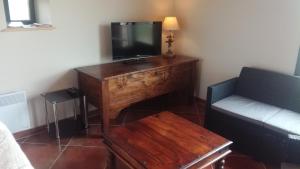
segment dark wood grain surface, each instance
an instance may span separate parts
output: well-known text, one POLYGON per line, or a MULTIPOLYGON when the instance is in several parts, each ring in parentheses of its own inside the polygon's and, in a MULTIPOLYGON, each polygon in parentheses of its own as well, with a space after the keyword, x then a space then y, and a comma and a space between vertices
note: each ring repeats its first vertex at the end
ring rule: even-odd
POLYGON ((152 69, 167 67, 171 65, 175 65, 185 63, 196 61, 198 61, 198 59, 196 58, 184 56, 178 56, 177 55, 175 59, 169 59, 165 58, 162 56, 154 56, 146 59, 148 63, 134 64, 124 64, 124 62, 120 61, 115 62, 96 65, 83 67, 75 69, 77 71, 82 73, 87 74, 99 80, 102 80, 106 78, 110 78, 121 75, 122 76, 133 73, 151 70, 152 69))
POLYGON ((205 167, 223 159, 227 155, 231 152, 228 148, 232 142, 201 127, 169 112, 162 112, 160 114, 148 117, 143 119, 126 125, 122 127, 113 128, 105 137, 106 142, 114 154, 125 161, 133 168, 162 169, 191 168, 200 168, 205 167))
POLYGON ((110 63, 84 67, 75 69, 78 73, 78 82, 79 88, 87 98, 88 103, 92 104, 98 108, 102 113, 103 126, 104 132, 109 131, 110 119, 115 119, 121 110, 135 103, 148 99, 176 91, 182 91, 188 96, 193 96, 194 92, 196 71, 197 58, 182 56, 177 56, 173 59, 168 59, 161 56, 152 57, 146 58, 147 63, 135 64, 125 64, 122 62, 114 62, 110 63))

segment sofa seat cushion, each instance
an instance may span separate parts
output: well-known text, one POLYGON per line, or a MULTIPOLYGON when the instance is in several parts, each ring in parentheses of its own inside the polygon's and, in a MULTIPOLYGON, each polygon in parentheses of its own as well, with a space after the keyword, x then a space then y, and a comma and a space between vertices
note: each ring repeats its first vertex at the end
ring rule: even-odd
POLYGON ((231 116, 251 122, 255 123, 261 126, 263 126, 265 121, 269 119, 277 113, 282 110, 281 108, 267 104, 260 102, 247 98, 236 95, 232 95, 215 103, 212 105, 212 109, 213 109, 231 116))
POLYGON ((282 110, 269 119, 265 121, 265 125, 266 127, 281 133, 284 134, 293 134, 300 135, 300 113, 291 111, 289 110, 284 109, 282 110))

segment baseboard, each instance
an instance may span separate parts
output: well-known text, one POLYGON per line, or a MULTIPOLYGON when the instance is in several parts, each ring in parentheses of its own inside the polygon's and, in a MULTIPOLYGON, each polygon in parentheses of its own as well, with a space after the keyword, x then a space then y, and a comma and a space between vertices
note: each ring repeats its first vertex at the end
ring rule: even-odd
POLYGON ((45 124, 44 126, 42 126, 26 130, 15 133, 12 135, 14 136, 16 140, 24 138, 29 136, 34 135, 38 133, 43 131, 47 131, 45 124))
MULTIPOLYGON (((43 126, 42 126, 26 130, 18 132, 13 134, 16 140, 28 137, 32 135, 34 135, 38 133, 43 131, 47 131, 46 125, 45 125, 43 126)), ((201 104, 206 105, 206 100, 202 99, 199 97, 195 97, 195 98, 198 102, 199 103, 201 104)), ((93 110, 92 112, 94 112, 93 110)), ((90 111, 89 113, 91 113, 90 111)))
POLYGON ((199 97, 195 96, 195 98, 199 103, 206 104, 206 100, 199 97))

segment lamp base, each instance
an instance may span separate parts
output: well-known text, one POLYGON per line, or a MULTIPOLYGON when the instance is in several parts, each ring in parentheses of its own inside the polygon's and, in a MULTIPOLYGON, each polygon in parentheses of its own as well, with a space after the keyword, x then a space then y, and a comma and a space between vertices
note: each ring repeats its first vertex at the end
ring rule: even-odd
POLYGON ((170 50, 168 50, 163 56, 166 58, 175 58, 175 56, 174 52, 173 52, 170 50))

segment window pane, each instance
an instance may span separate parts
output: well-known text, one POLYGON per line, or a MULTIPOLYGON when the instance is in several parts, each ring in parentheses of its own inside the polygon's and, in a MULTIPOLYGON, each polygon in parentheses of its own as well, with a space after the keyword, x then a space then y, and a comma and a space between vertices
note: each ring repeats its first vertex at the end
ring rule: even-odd
POLYGON ((8 0, 8 1, 10 16, 11 21, 26 20, 30 20, 30 13, 29 0, 8 0))

